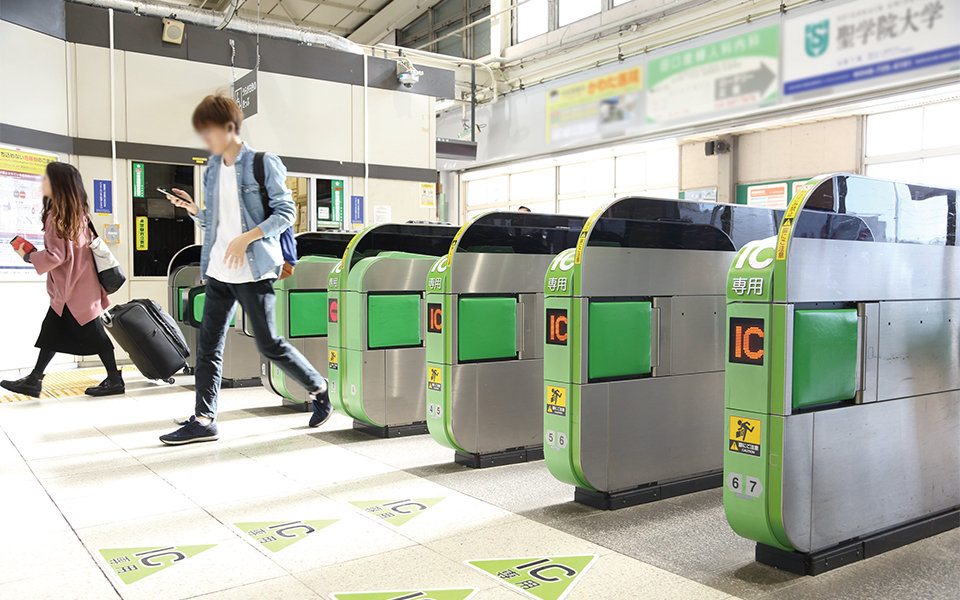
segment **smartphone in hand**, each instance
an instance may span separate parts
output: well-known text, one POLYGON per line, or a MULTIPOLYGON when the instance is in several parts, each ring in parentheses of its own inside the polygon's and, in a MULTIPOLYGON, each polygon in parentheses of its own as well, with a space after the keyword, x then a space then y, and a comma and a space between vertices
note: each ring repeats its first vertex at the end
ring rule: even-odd
POLYGON ((24 254, 28 254, 36 249, 36 247, 21 235, 16 235, 10 242, 14 249, 15 250, 23 250, 24 254))
POLYGON ((177 194, 172 193, 163 188, 158 186, 156 190, 161 193, 168 197, 172 197, 184 202, 189 202, 187 199, 177 194))

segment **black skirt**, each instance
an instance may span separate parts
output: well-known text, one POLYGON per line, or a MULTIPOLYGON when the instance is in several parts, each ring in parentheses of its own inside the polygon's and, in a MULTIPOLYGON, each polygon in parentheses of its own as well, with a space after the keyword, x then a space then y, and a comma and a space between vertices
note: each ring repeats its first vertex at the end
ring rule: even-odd
POLYGON ((100 319, 96 318, 84 325, 79 324, 65 305, 62 316, 58 315, 51 307, 48 311, 41 326, 41 331, 35 345, 37 348, 49 350, 55 352, 82 356, 95 355, 113 350, 113 346, 100 319))

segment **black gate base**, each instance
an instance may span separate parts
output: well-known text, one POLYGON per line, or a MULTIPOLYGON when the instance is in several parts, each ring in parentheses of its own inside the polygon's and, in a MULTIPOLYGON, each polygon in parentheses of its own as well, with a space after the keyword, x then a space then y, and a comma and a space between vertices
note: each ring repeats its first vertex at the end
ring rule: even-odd
POLYGON ((830 548, 810 553, 783 550, 760 543, 756 544, 756 561, 789 572, 800 575, 818 575, 845 565, 878 555, 888 551, 955 528, 960 527, 960 505, 943 512, 883 531, 864 538, 842 543, 830 548))
POLYGON ((242 379, 230 379, 224 378, 221 382, 221 388, 244 388, 261 386, 263 384, 259 376, 254 378, 242 379))
POLYGON ((378 426, 357 420, 353 420, 353 429, 380 438, 393 438, 424 434, 428 433, 428 429, 426 421, 417 422, 408 424, 398 425, 378 426))
POLYGON ((542 445, 537 447, 520 448, 484 454, 467 453, 458 451, 455 454, 455 463, 471 468, 484 468, 528 462, 545 459, 542 445))
POLYGON ((575 491, 575 502, 602 510, 614 510, 647 503, 709 489, 720 487, 723 481, 722 471, 705 474, 661 484, 651 484, 617 492, 600 492, 583 489, 578 487, 575 491))

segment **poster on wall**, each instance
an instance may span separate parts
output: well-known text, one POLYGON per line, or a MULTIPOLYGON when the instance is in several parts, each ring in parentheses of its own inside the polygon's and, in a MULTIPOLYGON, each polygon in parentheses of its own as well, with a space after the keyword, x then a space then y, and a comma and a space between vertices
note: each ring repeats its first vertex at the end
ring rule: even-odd
POLYGON ((824 7, 798 15, 789 12, 783 27, 783 95, 829 93, 840 87, 862 87, 892 80, 960 68, 960 45, 957 41, 957 32, 960 25, 960 3, 955 0, 858 0, 824 7))
POLYGON ((422 208, 434 208, 436 205, 436 184, 432 183, 421 183, 419 190, 419 206, 422 208))
POLYGON ((643 85, 642 67, 637 66, 564 86, 548 91, 546 97, 546 144, 561 143, 581 139, 622 135, 643 126, 641 105, 643 85))
POLYGON ((43 175, 47 164, 59 160, 57 155, 35 152, 28 152, 15 148, 0 146, 0 279, 39 279, 32 267, 21 259, 7 242, 17 235, 22 235, 38 248, 42 248, 43 235, 41 218, 43 205, 42 186, 43 175))
POLYGON ((682 120, 687 121, 729 112, 734 112, 766 106, 776 102, 778 95, 779 51, 779 25, 774 25, 668 55, 651 61, 647 68, 647 122, 653 124, 682 120))

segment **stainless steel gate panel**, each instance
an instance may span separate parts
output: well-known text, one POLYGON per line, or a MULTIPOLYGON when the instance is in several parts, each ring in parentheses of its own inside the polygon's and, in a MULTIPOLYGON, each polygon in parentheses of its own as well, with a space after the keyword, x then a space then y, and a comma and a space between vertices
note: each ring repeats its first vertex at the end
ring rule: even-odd
POLYGON ((722 371, 724 367, 725 322, 726 300, 722 295, 710 296, 678 296, 670 298, 655 298, 655 308, 659 313, 659 331, 654 331, 659 362, 656 366, 656 377, 716 371, 722 371))
POLYGON ((581 385, 580 456, 584 476, 595 489, 613 492, 636 487, 645 483, 663 482, 721 469, 722 464, 723 428, 716 425, 723 420, 723 371, 662 378, 652 378, 581 385))
POLYGON ((734 257, 734 252, 712 251, 698 251, 644 248, 639 249, 598 247, 588 246, 584 251, 584 263, 589 262, 590 268, 583 268, 581 292, 585 296, 603 296, 610 297, 643 295, 648 296, 670 296, 725 295, 726 275, 734 257))
POLYGON ((543 373, 542 360, 516 360, 499 362, 461 364, 452 370, 454 390, 458 390, 459 400, 453 403, 452 426, 458 445, 466 452, 477 454, 491 453, 516 448, 542 445, 543 415, 543 373))
POLYGON ((800 238, 795 238, 790 242, 787 266, 787 302, 793 303, 825 301, 868 301, 960 298, 960 256, 952 246, 938 246, 915 244, 898 244, 800 238))
POLYGON ((960 301, 954 300, 937 301, 879 302, 879 359, 878 379, 879 399, 884 400, 931 393, 960 388, 960 371, 956 368, 960 361, 960 330, 953 322, 960 323, 960 301))
MULTIPOLYGON (((383 423, 394 425, 402 425, 424 421, 426 413, 425 401, 426 395, 426 355, 422 347, 382 351, 384 363, 382 401, 386 404, 383 410, 386 419, 383 423)), ((364 407, 366 411, 366 399, 370 394, 364 394, 364 407)), ((365 378, 364 389, 369 390, 368 385, 365 378)))
POLYGON ((859 405, 785 418, 784 445, 783 516, 785 530, 792 545, 802 553, 830 547, 846 540, 876 532, 956 506, 960 487, 960 392, 939 394, 859 405))
POLYGON ((554 256, 539 254, 510 254, 458 252, 456 256, 452 273, 453 279, 451 289, 458 294, 496 294, 543 293, 543 275, 554 256))

